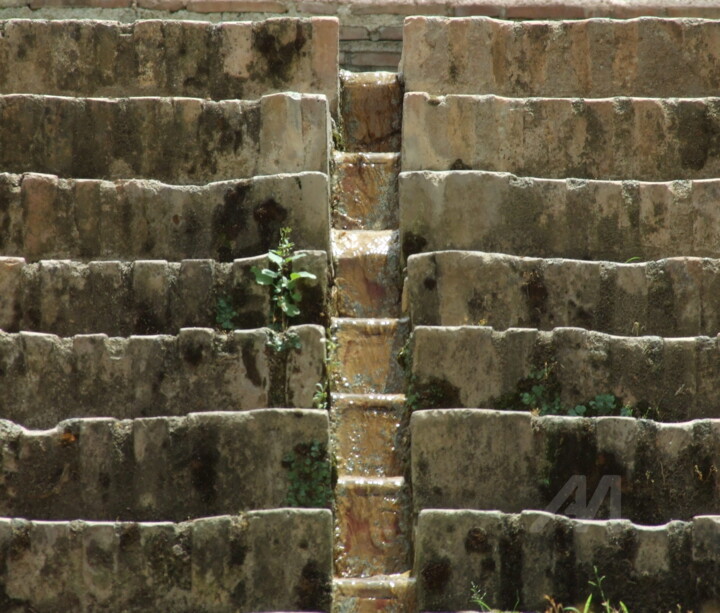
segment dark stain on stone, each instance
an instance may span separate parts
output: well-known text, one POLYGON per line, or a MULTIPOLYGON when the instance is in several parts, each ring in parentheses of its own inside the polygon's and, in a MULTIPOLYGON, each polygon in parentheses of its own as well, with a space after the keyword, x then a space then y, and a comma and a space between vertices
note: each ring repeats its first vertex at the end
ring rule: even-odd
POLYGON ((246 604, 246 589, 244 581, 239 581, 232 590, 231 597, 232 603, 237 607, 244 607, 246 604))
POLYGON ((287 210, 271 197, 253 208, 253 216, 259 228, 259 233, 262 250, 266 251, 278 244, 280 234, 280 230, 288 216, 287 210))
POLYGON ((192 446, 191 464, 190 462, 192 484, 198 492, 202 503, 206 505, 213 505, 217 499, 216 483, 217 477, 217 465, 220 458, 218 447, 217 432, 201 426, 195 434, 192 446))
POLYGON ((135 334, 148 335, 159 334, 163 332, 163 327, 162 323, 154 312, 151 306, 143 302, 137 306, 137 314, 135 326, 135 334))
POLYGON ((123 524, 120 526, 119 543, 119 551, 124 551, 138 545, 140 542, 140 529, 137 523, 130 524, 123 524))
POLYGON ((269 75, 274 85, 278 86, 285 85, 292 75, 295 60, 301 52, 307 41, 303 25, 299 23, 295 24, 295 37, 286 43, 281 43, 282 32, 275 34, 266 26, 257 27, 253 29, 253 47, 262 53, 267 70, 264 76, 269 75))
POLYGON ((423 282, 424 287, 429 291, 431 291, 435 290, 437 286, 437 280, 431 277, 426 277, 423 282))
POLYGON ((543 273, 539 270, 533 270, 526 276, 526 280, 523 289, 526 297, 531 327, 541 328, 541 321, 543 316, 547 311, 547 306, 548 292, 544 282, 543 273))
POLYGON ((202 362, 204 355, 204 347, 202 343, 198 342, 192 342, 183 346, 182 358, 192 366, 198 366, 202 362))
POLYGON ((242 359, 245 370, 248 377, 255 387, 259 387, 262 385, 263 381, 257 366, 257 356, 254 350, 252 343, 245 343, 242 347, 242 359))
POLYGON ((430 377, 427 381, 415 383, 414 390, 417 394, 418 404, 421 408, 456 408, 462 406, 460 399, 460 389, 445 380, 434 377, 430 377))
POLYGON ((430 560, 423 567, 421 571, 421 575, 423 583, 425 589, 431 592, 439 592, 445 589, 452 575, 452 568, 449 558, 445 557, 430 560))
POLYGON ((241 181, 225 193, 222 205, 215 209, 212 222, 212 233, 218 260, 222 262, 230 262, 236 257, 241 257, 246 254, 238 247, 237 242, 239 236, 247 227, 248 212, 245 206, 245 201, 251 188, 250 181, 241 181))
POLYGON ((487 554, 492 552, 492 547, 488 540, 486 532, 481 528, 475 527, 468 530, 464 543, 466 553, 474 553, 487 554))
POLYGON ((299 611, 328 611, 330 607, 332 587, 329 573, 321 568, 317 561, 313 560, 309 560, 304 566, 302 570, 300 579, 295 589, 297 606, 299 611))
POLYGON ((423 236, 409 232, 403 234, 402 245, 403 256, 406 258, 414 254, 422 252, 424 248, 427 244, 427 240, 423 236))
POLYGON ((678 129, 677 133, 680 145, 681 164, 683 168, 699 171, 705 166, 711 149, 717 137, 717 129, 708 113, 706 105, 699 106, 695 104, 681 102, 677 108, 678 129))
POLYGON ((472 167, 466 164, 462 159, 459 158, 454 161, 450 167, 450 170, 456 171, 461 170, 472 170, 472 167))

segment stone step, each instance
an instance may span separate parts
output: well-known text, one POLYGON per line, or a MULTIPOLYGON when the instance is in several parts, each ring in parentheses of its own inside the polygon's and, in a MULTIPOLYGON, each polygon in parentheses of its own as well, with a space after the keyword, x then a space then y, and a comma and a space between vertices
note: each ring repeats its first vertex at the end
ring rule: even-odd
POLYGON ((379 611, 384 611, 398 613, 411 613, 417 610, 415 594, 415 588, 416 578, 409 576, 409 572, 398 575, 380 576, 365 578, 341 578, 335 577, 333 581, 333 613, 375 613, 379 611))
POLYGON ((0 254, 12 256, 22 256, 29 260, 50 259, 166 259, 211 258, 222 261, 262 254, 278 244, 280 226, 292 227, 292 239, 297 249, 316 249, 330 252, 328 178, 320 173, 284 174, 190 186, 177 186, 146 180, 122 180, 116 181, 61 179, 55 176, 29 173, 24 175, 0 174, 0 227, 5 229, 0 238, 0 254))
POLYGON ((716 204, 720 196, 720 183, 717 179, 665 182, 561 180, 520 177, 511 174, 477 171, 426 172, 402 172, 399 179, 401 241, 404 257, 420 252, 458 249, 510 253, 515 255, 625 261, 631 258, 650 259, 677 256, 720 257, 720 224, 716 204))
POLYGON ((414 328, 412 339, 412 389, 408 394, 408 403, 415 408, 479 408, 533 410, 543 413, 567 414, 578 405, 590 406, 591 400, 616 416, 624 406, 635 416, 667 421, 678 421, 701 418, 720 418, 720 367, 718 339, 705 337, 682 338, 640 337, 621 337, 575 328, 558 328, 550 332, 518 328, 500 332, 487 327, 419 327, 414 328), (607 401, 614 405, 612 409, 605 407, 607 401))
POLYGON ((352 394, 332 393, 330 415, 338 472, 339 476, 395 477, 404 475, 405 453, 404 428, 407 420, 404 394, 352 394))
POLYGON ((402 573, 410 567, 410 523, 408 494, 402 477, 384 478, 340 477, 335 490, 336 523, 335 528, 335 575, 341 577, 366 577, 402 573))
POLYGON ((7 172, 42 172, 72 178, 117 179, 146 178, 181 184, 201 183, 271 174, 310 171, 328 173, 329 153, 329 118, 327 100, 319 95, 271 94, 254 101, 232 100, 219 102, 190 98, 76 98, 17 94, 0 96, 0 167, 7 172))
POLYGON ((106 97, 143 96, 181 96, 216 99, 253 99, 269 93, 288 91, 326 95, 333 109, 337 106, 338 35, 339 27, 337 19, 323 17, 311 19, 284 18, 217 24, 172 19, 160 20, 140 20, 133 23, 81 20, 48 21, 23 19, 0 22, 0 93, 25 93, 106 97))
POLYGON ((693 258, 673 258, 644 263, 625 264, 556 259, 523 258, 498 254, 461 251, 447 251, 410 256, 406 284, 412 325, 487 325, 497 329, 529 327, 547 330, 557 327, 579 327, 628 336, 643 334, 669 337, 710 336, 720 333, 720 260, 693 258))
MULTIPOLYGON (((611 20, 595 19, 576 21, 506 21, 482 18, 449 19, 419 16, 405 20, 402 71, 407 91, 422 91, 434 94, 492 94, 521 97, 587 97, 632 96, 664 97, 716 95, 717 91, 716 75, 718 68, 717 40, 720 36, 720 22, 691 19, 672 19, 652 18, 611 20)), ((571 19, 579 15, 560 14, 552 17, 571 19)))
POLYGON ((338 149, 350 152, 394 152, 400 150, 403 98, 403 88, 397 72, 356 72, 340 71, 340 113, 342 129, 342 142, 338 143, 338 149))
POLYGON ((60 611, 101 610, 110 613, 150 611, 171 611, 179 613, 268 610, 283 611, 303 610, 329 611, 332 585, 332 517, 329 510, 283 509, 200 519, 179 523, 84 522, 32 522, 16 519, 0 519, 0 555, 3 561, 0 573, 5 611, 60 611))
MULTIPOLYGON (((27 330, 67 335, 90 333, 104 333, 112 335, 175 333, 183 327, 253 328, 271 324, 271 289, 257 284, 251 268, 268 266, 267 256, 258 256, 220 264, 212 260, 188 260, 170 263, 163 260, 138 260, 133 262, 104 261, 87 263, 62 260, 45 260, 28 264, 21 258, 0 258, 0 328, 9 331, 27 330)), ((299 289, 303 293, 299 323, 325 321, 328 269, 326 252, 313 251, 293 263, 296 270, 312 271, 317 279, 304 279, 299 289)))
POLYGON ((392 230, 398 228, 398 175, 400 168, 400 153, 354 153, 334 152, 335 167, 332 183, 332 207, 333 227, 342 230, 392 230))
POLYGON ((377 318, 400 317, 402 281, 399 258, 398 231, 332 230, 331 235, 335 273, 335 302, 337 315, 341 317, 377 318))
POLYGON ((505 98, 494 96, 459 96, 432 97, 423 93, 410 93, 405 96, 403 114, 402 167, 404 171, 425 170, 487 170, 550 178, 629 179, 648 181, 714 178, 720 175, 720 153, 712 146, 713 135, 719 128, 720 100, 716 98, 655 99, 643 98, 574 99, 564 98, 505 98))
POLYGON ((630 611, 665 611, 669 608, 685 611, 713 610, 720 584, 716 570, 720 554, 717 544, 720 533, 720 516, 699 516, 688 522, 675 521, 659 526, 636 525, 625 520, 603 521, 574 520, 539 512, 525 512, 515 515, 483 511, 429 510, 421 512, 418 520, 415 556, 417 579, 418 611, 462 611, 477 605, 470 600, 474 590, 489 607, 505 610, 544 611, 548 604, 546 595, 565 606, 582 607, 590 594, 594 592, 593 603, 598 602, 598 593, 589 582, 604 577, 601 585, 606 597, 616 608, 622 600, 630 611))
POLYGON ((720 506, 720 491, 717 487, 720 446, 720 420, 701 420, 683 423, 664 424, 622 417, 579 418, 575 417, 533 416, 528 413, 465 409, 440 409, 414 412, 411 421, 413 503, 416 514, 427 508, 515 511, 546 510, 586 519, 626 518, 641 524, 658 524, 673 520, 689 520, 696 515, 715 513, 720 506), (497 467, 502 467, 503 477, 498 479, 497 467), (587 500, 588 508, 577 506, 587 500))
POLYGON ((119 419, 178 415, 206 411, 238 411, 272 406, 309 408, 313 406, 313 394, 325 371, 325 333, 321 326, 297 326, 289 330, 299 338, 300 347, 278 351, 268 345, 273 337, 269 329, 220 333, 200 328, 182 329, 177 336, 133 336, 129 338, 109 338, 104 335, 80 335, 68 338, 36 333, 0 334, 0 416, 31 428, 52 428, 60 421, 73 417, 115 417, 119 419))
POLYGON ((0 419, 0 448, 3 459, 3 478, 0 484, 0 516, 50 520, 69 520, 79 518, 95 520, 151 521, 163 520, 180 521, 189 518, 292 506, 318 507, 330 505, 330 472, 328 468, 326 482, 313 482, 293 471, 294 465, 309 458, 318 471, 327 461, 309 454, 311 445, 326 451, 328 443, 328 418, 326 412, 313 409, 262 409, 242 412, 216 412, 191 414, 185 417, 164 417, 120 421, 108 418, 76 419, 61 422, 53 430, 28 430, 0 419), (304 486, 322 490, 326 497, 324 505, 306 496, 292 504, 290 499, 298 488, 304 486))
POLYGON ((368 319, 334 318, 331 321, 331 337, 336 346, 334 360, 337 365, 331 372, 331 389, 333 393, 356 394, 394 394, 403 393, 405 389, 404 372, 398 361, 398 357, 406 342, 409 331, 409 324, 408 320, 388 319, 368 319))

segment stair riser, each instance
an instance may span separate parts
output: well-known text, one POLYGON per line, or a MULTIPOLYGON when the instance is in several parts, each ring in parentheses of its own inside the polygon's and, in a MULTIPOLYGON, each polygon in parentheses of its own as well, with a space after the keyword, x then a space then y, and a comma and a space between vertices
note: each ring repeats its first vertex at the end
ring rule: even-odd
POLYGON ((479 324, 501 329, 512 327, 529 327, 547 330, 557 327, 579 327, 620 335, 660 335, 666 337, 714 335, 720 332, 720 261, 681 258, 638 264, 533 259, 472 252, 445 252, 412 256, 408 262, 408 294, 412 321, 416 325, 456 325, 479 324))
MULTIPOLYGON (((269 289, 256 283, 251 268, 268 266, 265 255, 224 264, 208 260, 190 260, 179 263, 156 261, 78 263, 67 261, 44 261, 30 265, 19 259, 0 259, 0 328, 9 331, 28 330, 66 335, 96 333, 115 335, 175 333, 182 327, 215 327, 220 325, 221 300, 230 304, 236 314, 230 323, 236 328, 253 328, 270 324, 271 302, 269 289)), ((299 323, 324 321, 326 308, 327 258, 324 252, 310 252, 307 257, 297 261, 296 268, 315 273, 317 280, 306 280, 301 289, 303 293, 299 323)))
MULTIPOLYGON (((720 365, 717 340, 706 337, 667 339, 656 337, 616 337, 575 328, 559 328, 552 332, 518 329, 499 332, 483 327, 440 328, 418 327, 413 331, 412 369, 415 406, 422 408, 506 408, 517 403, 523 380, 546 369, 555 377, 560 390, 559 397, 564 410, 587 403, 598 395, 615 394, 619 407, 627 405, 634 408, 634 415, 665 421, 718 417, 720 404, 720 365)), ((541 381, 540 385, 551 387, 550 383, 541 381)))
POLYGON ((165 610, 179 613, 245 611, 262 609, 329 611, 332 567, 332 519, 329 510, 282 510, 204 519, 179 524, 91 523, 53 523, 0 520, 0 555, 4 561, 1 578, 9 607, 42 611, 105 611, 112 613, 165 610))
POLYGON ((67 180, 48 175, 0 175, 0 226, 6 229, 0 239, 0 253, 12 256, 22 256, 29 260, 50 259, 167 259, 211 258, 226 262, 236 258, 258 255, 277 245, 280 226, 293 227, 292 239, 298 249, 317 249, 329 252, 328 185, 326 176, 318 173, 304 173, 296 175, 280 175, 189 187, 168 185, 150 181, 129 181, 67 180))
POLYGON ((183 184, 236 179, 258 175, 312 171, 327 173, 329 160, 328 102, 322 97, 293 94, 274 94, 251 102, 238 100, 215 102, 189 98, 158 98, 84 99, 20 95, 0 96, 0 165, 7 172, 42 172, 64 177, 109 179, 146 178, 183 184))
POLYGON ((412 17, 405 24, 402 69, 407 91, 423 91, 435 94, 494 94, 519 97, 530 96, 585 97, 632 96, 670 97, 715 95, 717 91, 718 45, 720 30, 719 22, 676 19, 654 19, 520 22, 473 18, 449 20, 440 18, 412 17))
POLYGON ((652 259, 675 256, 720 257, 720 237, 716 203, 720 197, 720 181, 714 179, 665 183, 555 180, 518 177, 509 174, 464 171, 443 173, 425 172, 402 173, 399 179, 401 240, 405 259, 414 253, 453 249, 466 249, 529 256, 626 261, 631 258, 652 259))
POLYGON ((325 365, 324 330, 317 325, 291 328, 300 338, 301 350, 289 350, 285 361, 266 345, 270 337, 268 330, 236 331, 224 336, 205 329, 182 330, 178 336, 131 337, 124 339, 96 335, 67 338, 38 334, 0 334, 0 414, 5 418, 31 428, 53 427, 61 420, 81 416, 98 416, 124 418, 179 415, 204 411, 238 411, 273 406, 312 407, 316 383, 322 381, 325 365))
POLYGON ((449 96, 432 98, 425 94, 410 93, 405 95, 404 108, 402 170, 486 170, 549 178, 626 179, 648 181, 712 178, 720 176, 720 156, 711 143, 720 125, 720 105, 717 98, 668 100, 646 99, 515 99, 490 96, 449 96))
POLYGON ((712 610, 720 587, 716 570, 718 562, 717 540, 720 535, 720 523, 717 517, 696 518, 693 522, 673 522, 660 527, 637 526, 627 522, 581 522, 531 512, 508 516, 495 512, 449 511, 427 511, 420 515, 417 531, 415 566, 418 573, 418 604, 421 611, 462 611, 471 605, 472 584, 477 585, 487 605, 504 610, 545 610, 547 594, 563 605, 581 607, 593 590, 588 581, 597 581, 593 568, 604 578, 603 590, 612 603, 624 602, 630 610, 664 611, 670 602, 684 610, 712 610))
POLYGON ((323 411, 277 410, 268 409, 236 413, 195 414, 184 418, 160 418, 129 421, 101 420, 72 420, 63 422, 52 431, 27 431, 0 421, 3 477, 0 487, 0 516, 50 520, 69 520, 176 521, 198 517, 288 506, 288 493, 291 487, 289 472, 282 461, 299 444, 309 444, 315 441, 328 446, 328 417, 323 411))
POLYGON ((720 422, 708 420, 666 425, 623 418, 596 418, 584 420, 569 418, 533 417, 526 413, 449 409, 415 412, 411 422, 413 499, 416 512, 429 508, 492 510, 518 512, 524 509, 549 510, 560 514, 569 513, 568 504, 576 499, 576 491, 563 492, 581 479, 585 483, 588 503, 598 492, 602 505, 587 518, 623 517, 642 524, 658 524, 676 519, 689 520, 695 515, 716 513, 720 506, 720 491, 717 487, 720 451, 720 422), (497 466, 503 466, 503 479, 497 479, 497 466))

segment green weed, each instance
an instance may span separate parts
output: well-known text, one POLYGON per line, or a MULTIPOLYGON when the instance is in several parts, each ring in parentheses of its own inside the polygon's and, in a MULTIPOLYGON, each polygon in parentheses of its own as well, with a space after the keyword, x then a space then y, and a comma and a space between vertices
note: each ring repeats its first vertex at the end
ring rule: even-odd
POLYGON ((332 463, 329 457, 326 445, 316 440, 309 443, 301 443, 295 446, 294 450, 283 458, 282 464, 288 471, 288 478, 289 482, 286 502, 287 506, 312 508, 329 506, 332 499, 332 463))

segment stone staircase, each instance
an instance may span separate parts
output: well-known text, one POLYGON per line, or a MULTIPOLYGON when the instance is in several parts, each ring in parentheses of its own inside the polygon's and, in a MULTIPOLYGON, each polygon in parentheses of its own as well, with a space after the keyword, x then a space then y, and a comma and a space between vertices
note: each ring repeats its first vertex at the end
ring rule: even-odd
MULTIPOLYGON (((718 184, 718 21, 683 19, 528 21, 411 17, 406 20, 400 73, 339 71, 340 39, 348 66, 376 66, 349 42, 357 26, 398 43, 372 6, 296 6, 289 12, 338 12, 341 16, 214 23, 177 20, 188 10, 214 10, 195 2, 177 4, 175 18, 120 22, 20 20, 0 22, 0 502, 0 611, 21 612, 439 611, 482 610, 544 611, 553 602, 581 608, 590 593, 627 604, 631 612, 720 611, 720 418, 718 184), (254 267, 265 268, 285 226, 303 257, 292 268, 315 274, 303 284, 299 315, 283 335, 273 329, 271 293, 255 282, 254 267), (363 24, 347 22, 347 14, 370 15, 363 24)), ((443 4, 441 12, 454 15, 498 8, 443 4)), ((288 6, 249 3, 261 18, 288 6)), ((510 2, 498 16, 528 16, 510 2)), ((31 9, 19 6, 0 6, 0 17, 31 9)), ((167 10, 140 1, 127 11, 167 10)), ((414 12, 397 0, 387 10, 414 12)))

